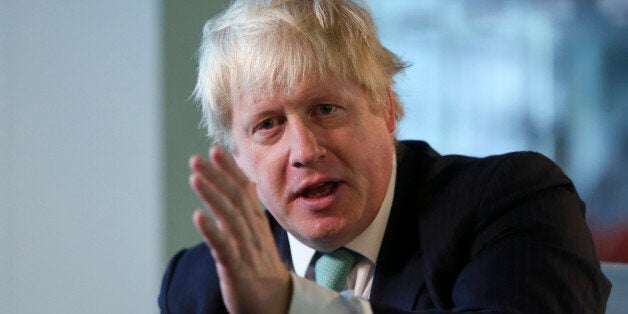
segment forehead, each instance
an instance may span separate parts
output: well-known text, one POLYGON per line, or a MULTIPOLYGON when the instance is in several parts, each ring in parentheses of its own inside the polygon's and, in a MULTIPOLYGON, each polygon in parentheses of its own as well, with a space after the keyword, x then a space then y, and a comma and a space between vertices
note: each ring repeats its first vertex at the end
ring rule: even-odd
POLYGON ((315 101, 343 101, 349 98, 363 95, 364 91, 356 84, 350 81, 341 78, 331 77, 324 79, 318 79, 310 75, 298 83, 292 88, 281 88, 277 87, 272 89, 267 88, 251 89, 238 93, 236 97, 233 97, 233 104, 234 114, 240 111, 247 111, 254 110, 260 107, 265 107, 269 105, 300 105, 315 101))

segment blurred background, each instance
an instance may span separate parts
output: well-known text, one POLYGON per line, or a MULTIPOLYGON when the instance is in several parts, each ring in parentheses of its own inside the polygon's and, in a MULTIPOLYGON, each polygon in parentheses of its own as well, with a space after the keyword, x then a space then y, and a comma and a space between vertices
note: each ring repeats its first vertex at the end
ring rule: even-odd
MULTIPOLYGON (((189 217, 200 204, 187 185, 187 157, 195 153, 205 154, 209 143, 199 125, 200 114, 190 97, 195 81, 195 55, 204 21, 225 7, 229 1, 146 1, 0 0, 0 313, 157 313, 156 301, 164 265, 177 250, 200 242, 189 217)), ((443 155, 452 153, 482 156, 516 150, 536 150, 550 157, 572 178, 588 208, 587 215, 601 260, 628 262, 628 24, 628 1, 624 0, 422 0, 369 1, 384 44, 412 65, 397 81, 397 88, 409 115, 400 125, 399 137, 426 140, 443 155)))

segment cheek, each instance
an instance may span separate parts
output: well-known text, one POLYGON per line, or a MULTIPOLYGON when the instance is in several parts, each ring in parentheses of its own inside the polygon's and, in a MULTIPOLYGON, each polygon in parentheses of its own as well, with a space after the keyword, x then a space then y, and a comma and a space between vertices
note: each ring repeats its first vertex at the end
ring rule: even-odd
POLYGON ((241 152, 234 156, 235 161, 238 166, 247 177, 251 181, 259 185, 260 180, 259 167, 256 167, 257 161, 251 157, 251 155, 246 152, 241 152))
POLYGON ((245 156, 258 156, 255 158, 244 158, 244 155, 236 158, 236 161, 247 177, 257 185, 258 197, 266 204, 272 201, 281 194, 279 187, 283 186, 283 185, 281 168, 277 159, 267 154, 260 153, 256 154, 249 154, 245 156))
POLYGON ((251 163, 247 162, 246 158, 242 158, 240 154, 234 154, 234 159, 239 168, 244 172, 247 177, 251 180, 253 179, 252 176, 250 164, 251 163))

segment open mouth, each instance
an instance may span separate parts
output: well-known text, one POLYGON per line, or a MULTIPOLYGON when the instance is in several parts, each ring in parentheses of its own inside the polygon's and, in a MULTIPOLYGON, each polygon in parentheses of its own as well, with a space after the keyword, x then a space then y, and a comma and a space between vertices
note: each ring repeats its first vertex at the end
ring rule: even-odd
POLYGON ((318 198, 323 197, 330 194, 337 188, 338 182, 329 181, 325 182, 306 188, 301 194, 301 196, 307 198, 318 198))

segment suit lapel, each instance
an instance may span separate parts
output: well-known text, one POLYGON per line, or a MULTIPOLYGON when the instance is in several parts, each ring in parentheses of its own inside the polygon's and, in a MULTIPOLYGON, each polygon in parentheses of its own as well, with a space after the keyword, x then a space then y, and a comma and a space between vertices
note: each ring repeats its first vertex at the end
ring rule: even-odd
POLYGON ((398 164, 394 198, 390 216, 380 251, 378 256, 374 280, 370 300, 376 302, 392 305, 405 310, 411 310, 416 307, 421 290, 425 288, 425 273, 419 234, 419 224, 420 204, 417 200, 421 198, 421 192, 425 176, 427 160, 433 151, 427 146, 419 149, 399 143, 397 148, 398 164), (428 154, 420 154, 416 151, 427 151, 428 154))
POLYGON ((292 262, 290 247, 287 233, 274 218, 269 211, 265 211, 266 214, 277 246, 278 252, 282 261, 289 271, 294 271, 294 268, 292 262))

